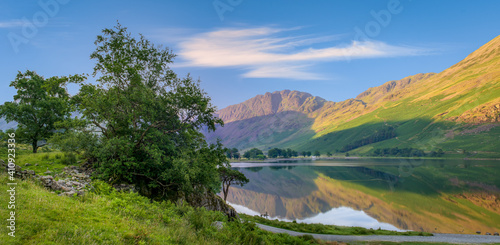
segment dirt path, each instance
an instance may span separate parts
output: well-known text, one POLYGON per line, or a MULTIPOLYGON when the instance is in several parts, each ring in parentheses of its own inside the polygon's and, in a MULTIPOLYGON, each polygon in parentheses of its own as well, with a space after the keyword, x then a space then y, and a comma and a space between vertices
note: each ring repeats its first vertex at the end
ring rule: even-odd
POLYGON ((437 233, 432 236, 399 236, 377 235, 358 236, 352 235, 335 235, 315 234, 298 232, 282 229, 260 224, 256 224, 262 229, 276 233, 287 233, 293 236, 299 236, 309 234, 313 236, 314 238, 328 241, 349 242, 378 241, 401 242, 441 242, 458 244, 475 243, 496 243, 500 244, 500 236, 476 235, 454 234, 443 234, 437 233))

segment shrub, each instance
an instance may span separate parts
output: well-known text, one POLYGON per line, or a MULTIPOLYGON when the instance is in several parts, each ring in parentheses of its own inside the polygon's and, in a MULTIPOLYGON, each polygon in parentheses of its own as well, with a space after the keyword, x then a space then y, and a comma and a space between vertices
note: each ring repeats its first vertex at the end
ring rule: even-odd
POLYGON ((65 153, 64 158, 62 161, 63 164, 68 165, 76 164, 77 160, 76 155, 73 153, 65 153))

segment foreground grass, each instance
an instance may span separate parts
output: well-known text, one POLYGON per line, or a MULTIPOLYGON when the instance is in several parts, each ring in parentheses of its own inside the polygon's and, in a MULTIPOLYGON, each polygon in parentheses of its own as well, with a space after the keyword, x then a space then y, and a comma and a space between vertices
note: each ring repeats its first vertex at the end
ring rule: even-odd
MULTIPOLYGON (((107 185, 97 181, 95 193, 90 193, 82 197, 64 197, 53 194, 31 181, 18 181, 16 196, 16 230, 15 237, 8 236, 7 226, 2 226, 0 234, 0 244, 324 244, 310 236, 296 237, 285 234, 276 234, 258 229, 255 224, 248 222, 228 222, 225 216, 221 213, 197 209, 187 206, 177 206, 169 202, 151 202, 147 199, 134 193, 123 193, 117 192, 107 185), (223 222, 223 227, 219 230, 212 224, 216 221, 223 222)), ((3 220, 11 210, 7 209, 7 205, 0 205, 0 211, 3 220)), ((0 185, 6 188, 8 180, 6 174, 0 173, 0 185)), ((0 191, 0 200, 7 201, 9 197, 7 191, 0 191)))
POLYGON ((276 220, 271 220, 267 219, 257 216, 252 216, 241 214, 240 215, 243 219, 254 222, 279 228, 291 230, 299 232, 312 233, 322 234, 343 235, 394 235, 417 236, 432 236, 432 233, 409 231, 405 232, 401 232, 385 230, 378 229, 378 230, 362 228, 363 227, 351 227, 330 225, 318 224, 308 224, 304 223, 288 222, 276 220))
MULTIPOLYGON (((15 158, 16 164, 20 166, 25 170, 34 170, 38 174, 43 174, 47 171, 54 173, 60 173, 63 168, 70 165, 76 165, 83 160, 81 158, 79 155, 70 153, 64 153, 54 149, 49 148, 48 146, 40 147, 37 154, 32 153, 32 149, 30 146, 23 144, 16 144, 16 153, 15 158), (30 166, 26 166, 27 163, 30 166)), ((0 145, 0 159, 1 159, 7 162, 8 153, 6 144, 2 142, 0 145)))

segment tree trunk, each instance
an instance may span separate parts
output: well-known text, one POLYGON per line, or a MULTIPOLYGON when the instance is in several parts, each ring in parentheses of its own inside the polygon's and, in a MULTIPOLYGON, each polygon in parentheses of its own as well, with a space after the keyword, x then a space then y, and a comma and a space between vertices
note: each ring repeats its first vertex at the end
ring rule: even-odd
POLYGON ((224 188, 223 186, 224 201, 226 202, 228 191, 229 185, 228 185, 224 188))
POLYGON ((32 143, 33 153, 37 153, 37 147, 38 149, 37 140, 34 140, 32 143))

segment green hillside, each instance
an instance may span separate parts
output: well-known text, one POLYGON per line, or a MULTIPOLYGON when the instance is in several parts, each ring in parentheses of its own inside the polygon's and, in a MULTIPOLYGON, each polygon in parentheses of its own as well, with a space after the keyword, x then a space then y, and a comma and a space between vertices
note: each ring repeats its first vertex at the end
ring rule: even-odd
POLYGON ((318 150, 322 152, 343 152, 348 151, 359 154, 371 154, 375 149, 386 148, 415 148, 427 151, 442 149, 450 154, 466 153, 466 157, 500 157, 499 142, 500 126, 500 35, 481 47, 463 60, 440 73, 417 74, 397 81, 390 81, 378 87, 370 88, 353 99, 340 102, 330 102, 306 93, 288 90, 257 96, 240 104, 231 106, 219 111, 219 115, 226 123, 225 127, 219 129, 214 133, 206 135, 210 141, 220 137, 227 147, 236 147, 242 150, 255 147, 265 150, 275 147, 289 147, 298 150, 318 150), (392 135, 384 136, 387 130, 395 131, 392 135))

